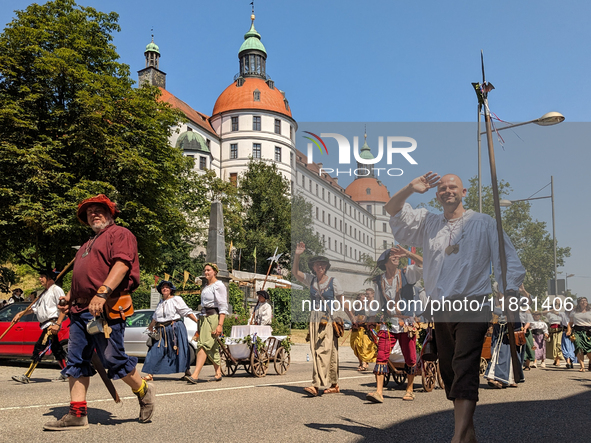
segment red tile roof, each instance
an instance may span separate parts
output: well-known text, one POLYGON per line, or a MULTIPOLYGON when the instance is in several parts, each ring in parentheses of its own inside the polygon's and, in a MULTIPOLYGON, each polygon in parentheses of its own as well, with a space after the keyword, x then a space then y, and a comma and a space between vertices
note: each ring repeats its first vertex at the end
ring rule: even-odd
POLYGON ((271 89, 264 79, 248 77, 244 79, 244 84, 239 87, 236 82, 227 87, 218 98, 213 109, 212 116, 228 111, 244 109, 258 109, 272 111, 292 117, 291 111, 285 100, 283 93, 276 88, 271 89), (260 101, 254 101, 254 91, 258 89, 260 93, 260 101))
POLYGON ((179 110, 184 113, 187 118, 197 125, 201 127, 212 134, 212 135, 217 136, 216 132, 211 125, 208 116, 197 111, 181 100, 179 99, 168 91, 162 88, 159 88, 162 93, 161 100, 172 105, 175 108, 179 110))

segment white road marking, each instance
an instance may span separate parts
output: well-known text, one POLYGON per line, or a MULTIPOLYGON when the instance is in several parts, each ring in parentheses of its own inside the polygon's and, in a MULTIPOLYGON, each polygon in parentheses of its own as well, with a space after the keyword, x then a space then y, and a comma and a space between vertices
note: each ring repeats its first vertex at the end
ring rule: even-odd
MULTIPOLYGON (((185 391, 173 392, 156 394, 156 397, 160 397, 181 395, 194 394, 208 392, 228 391, 246 389, 250 389, 258 387, 263 387, 278 386, 298 384, 310 383, 309 379, 305 380, 280 383, 269 383, 265 384, 217 388, 185 391)), ((19 410, 39 408, 45 408, 69 406, 69 402, 65 403, 41 404, 24 406, 4 407, 0 408, 0 411, 19 410)), ((338 380, 344 380, 374 377, 373 375, 363 375, 347 377, 342 377, 338 380)), ((87 401, 87 404, 113 401, 112 398, 106 398, 102 399, 91 400, 87 401)), ((134 396, 125 397, 121 397, 121 400, 134 400, 138 397, 134 396)))

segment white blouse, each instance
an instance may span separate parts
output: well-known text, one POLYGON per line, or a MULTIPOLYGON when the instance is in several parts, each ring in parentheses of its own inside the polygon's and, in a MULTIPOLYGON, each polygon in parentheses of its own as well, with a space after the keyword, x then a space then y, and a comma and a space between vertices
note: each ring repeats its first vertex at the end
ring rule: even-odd
POLYGON ((591 310, 589 310, 585 312, 577 312, 573 311, 570 316, 570 320, 572 321, 574 326, 591 326, 591 310))
POLYGON ((259 304, 255 311, 254 317, 254 321, 256 325, 271 325, 273 312, 272 311, 272 306, 267 302, 259 304))
POLYGON ((218 308, 220 314, 228 314, 228 297, 226 287, 219 279, 211 285, 207 285, 202 291, 201 296, 201 303, 204 308, 218 308))
POLYGON ((185 317, 192 313, 192 311, 181 297, 177 296, 173 296, 165 300, 161 299, 156 308, 152 318, 157 322, 161 323, 175 320, 179 320, 183 317, 185 317))

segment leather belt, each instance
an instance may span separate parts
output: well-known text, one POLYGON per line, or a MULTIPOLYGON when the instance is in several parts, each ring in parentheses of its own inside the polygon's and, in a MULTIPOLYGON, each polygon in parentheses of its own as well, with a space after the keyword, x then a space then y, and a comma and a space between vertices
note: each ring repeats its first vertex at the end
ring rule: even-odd
POLYGON ((156 326, 161 327, 166 327, 174 323, 175 323, 176 320, 171 320, 173 321, 162 322, 158 322, 157 321, 156 326))
POLYGON ((575 325, 574 328, 575 331, 591 331, 591 326, 579 326, 575 325))
POLYGON ((210 316, 212 315, 219 314, 219 309, 215 307, 210 308, 206 307, 204 307, 202 311, 206 314, 204 315, 210 316))

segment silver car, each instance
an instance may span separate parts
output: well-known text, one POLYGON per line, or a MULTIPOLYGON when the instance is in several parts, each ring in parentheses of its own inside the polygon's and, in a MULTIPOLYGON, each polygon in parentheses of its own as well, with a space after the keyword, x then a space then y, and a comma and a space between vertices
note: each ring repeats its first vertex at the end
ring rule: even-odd
MULTIPOLYGON (((143 358, 145 358, 148 351, 148 347, 146 343, 148 336, 145 332, 151 321, 154 311, 153 309, 142 309, 135 310, 134 314, 126 318, 126 326, 124 340, 125 350, 128 355, 143 358)), ((187 331, 189 342, 190 364, 195 364, 195 356, 196 346, 195 342, 191 342, 191 339, 197 330, 197 324, 188 317, 184 317, 184 321, 187 331)), ((193 313, 197 316, 199 312, 195 311, 193 313)))

